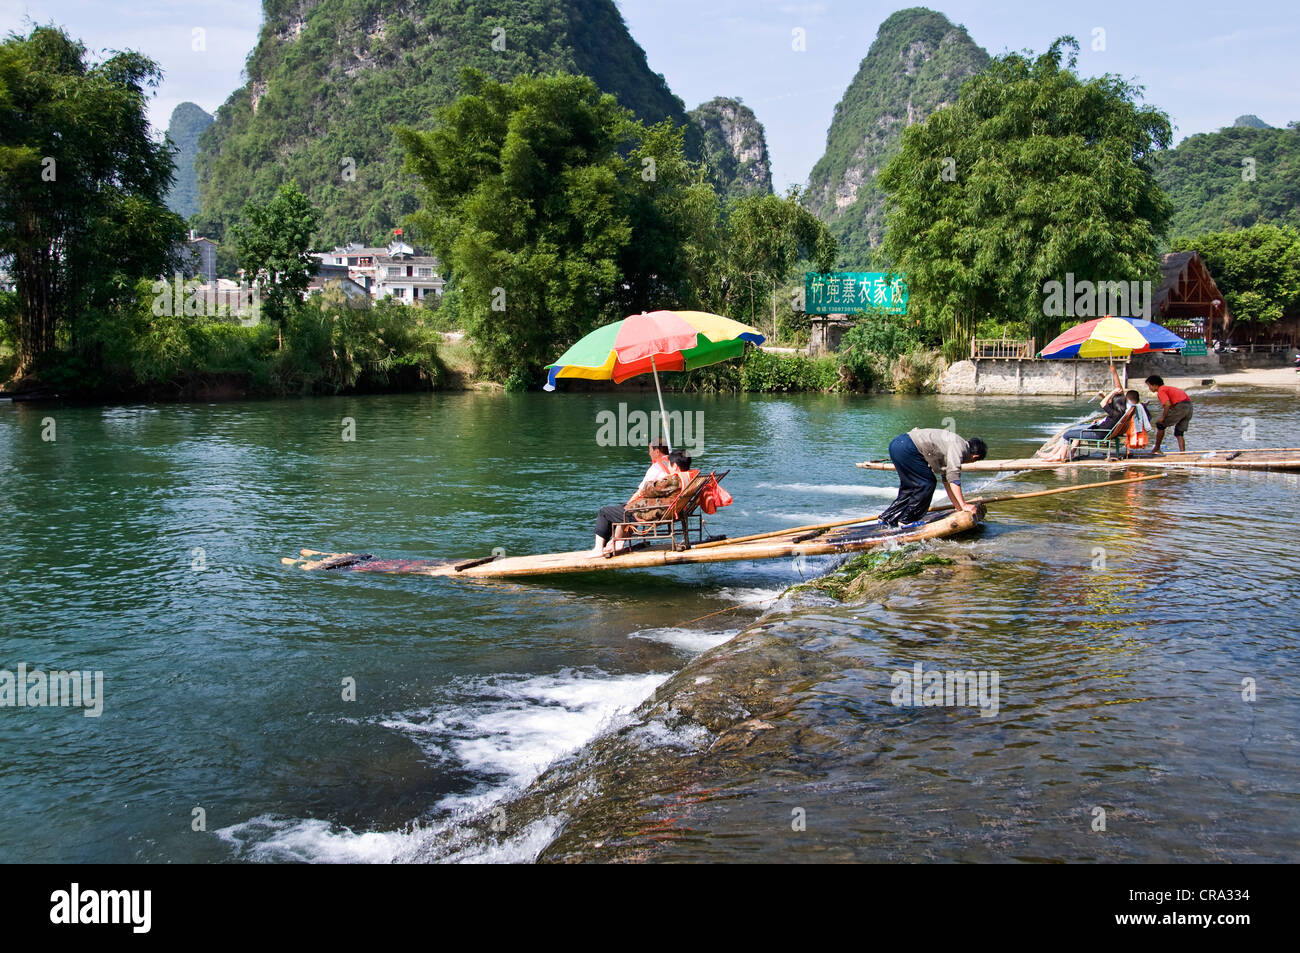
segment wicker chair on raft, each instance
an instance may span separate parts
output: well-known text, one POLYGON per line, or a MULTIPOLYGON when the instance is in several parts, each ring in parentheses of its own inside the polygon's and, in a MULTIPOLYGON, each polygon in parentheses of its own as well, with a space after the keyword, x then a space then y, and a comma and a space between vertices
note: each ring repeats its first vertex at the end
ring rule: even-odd
MULTIPOLYGON (((706 540, 704 529, 704 514, 713 512, 719 506, 729 505, 732 499, 718 484, 730 471, 712 471, 706 475, 693 470, 686 474, 687 480, 678 482, 675 474, 672 479, 681 487, 673 492, 670 485, 667 495, 663 495, 665 480, 647 487, 644 495, 625 509, 630 521, 614 524, 614 530, 627 545, 618 552, 626 552, 636 548, 665 545, 679 551, 688 549, 706 540)), ((726 537, 707 537, 707 539, 722 539, 726 537)))

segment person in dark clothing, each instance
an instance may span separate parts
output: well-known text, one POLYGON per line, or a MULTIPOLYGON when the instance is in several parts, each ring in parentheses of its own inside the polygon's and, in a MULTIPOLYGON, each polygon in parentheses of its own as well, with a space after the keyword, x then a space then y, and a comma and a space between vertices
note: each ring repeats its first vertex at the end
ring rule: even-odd
POLYGON ((947 430, 918 428, 894 438, 888 450, 901 484, 895 501, 879 516, 879 522, 886 526, 906 525, 917 521, 928 511, 937 483, 937 475, 942 475, 945 489, 955 509, 975 512, 976 506, 965 501, 961 491, 960 473, 962 464, 983 459, 987 456, 987 445, 979 437, 966 440, 947 430))
POLYGON ((1064 432, 1064 439, 1068 441, 1081 439, 1098 440, 1105 439, 1125 415, 1128 409, 1128 402, 1113 363, 1110 367, 1114 388, 1100 398, 1100 407, 1106 416, 1084 425, 1073 427, 1064 432))

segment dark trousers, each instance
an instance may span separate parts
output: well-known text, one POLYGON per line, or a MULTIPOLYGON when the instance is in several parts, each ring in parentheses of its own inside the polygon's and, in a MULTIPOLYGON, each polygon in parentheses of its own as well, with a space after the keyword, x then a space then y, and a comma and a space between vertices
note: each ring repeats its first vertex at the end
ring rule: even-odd
POLYGON ((891 441, 889 453, 900 481, 899 493, 894 501, 880 516, 880 522, 895 525, 912 523, 922 518, 928 510, 938 481, 908 434, 901 434, 891 441))
POLYGON ((600 509, 595 527, 595 535, 607 541, 612 537, 613 529, 612 524, 626 522, 625 510, 623 506, 609 505, 600 509))
POLYGON ((1083 439, 1092 440, 1104 440, 1113 428, 1114 424, 1108 427, 1103 424, 1097 427, 1081 426, 1069 428, 1063 433, 1063 438, 1067 440, 1083 439))

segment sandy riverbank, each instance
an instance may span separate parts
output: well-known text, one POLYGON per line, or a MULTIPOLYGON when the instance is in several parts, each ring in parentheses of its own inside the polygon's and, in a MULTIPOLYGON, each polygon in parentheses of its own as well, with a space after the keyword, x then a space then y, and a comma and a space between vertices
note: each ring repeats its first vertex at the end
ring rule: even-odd
POLYGON ((1218 371, 1197 376, 1175 377, 1166 377, 1167 382, 1182 388, 1203 386, 1202 380, 1212 379, 1216 386, 1252 386, 1277 390, 1300 391, 1300 374, 1292 366, 1238 369, 1230 371, 1218 371))

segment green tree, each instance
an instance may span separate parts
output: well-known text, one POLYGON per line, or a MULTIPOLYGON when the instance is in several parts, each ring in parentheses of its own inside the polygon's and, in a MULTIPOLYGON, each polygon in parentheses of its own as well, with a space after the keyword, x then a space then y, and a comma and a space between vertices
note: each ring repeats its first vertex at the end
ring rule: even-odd
POLYGON ((614 290, 616 317, 643 310, 675 307, 719 312, 725 307, 726 282, 721 263, 724 256, 723 205, 702 164, 688 160, 685 149, 685 130, 666 121, 647 128, 635 123, 630 129, 636 143, 629 156, 629 173, 619 179, 633 239, 620 251, 619 268, 622 279, 614 290))
POLYGON ((1262 224, 1244 229, 1203 234, 1194 238, 1177 238, 1172 245, 1179 251, 1197 251, 1209 267, 1235 321, 1244 322, 1251 328, 1252 338, 1257 338, 1260 328, 1287 315, 1300 314, 1300 233, 1293 227, 1262 224))
POLYGON ((473 341, 480 368, 491 377, 517 386, 540 384, 542 368, 570 344, 599 325, 645 309, 682 308, 729 312, 741 305, 738 275, 763 268, 764 288, 786 279, 804 256, 831 263, 835 245, 826 228, 798 203, 798 195, 744 199, 726 212, 702 165, 688 160, 685 130, 666 121, 646 128, 586 77, 558 74, 498 84, 467 70, 462 81, 468 93, 437 114, 438 127, 428 134, 404 128, 397 133, 408 151, 407 168, 422 181, 424 206, 409 222, 447 266, 457 291, 457 316, 473 341))
POLYGON ((633 237, 627 193, 640 168, 633 169, 624 149, 638 127, 610 94, 601 94, 590 78, 563 74, 518 78, 508 85, 492 82, 468 69, 462 74, 466 94, 438 113, 439 126, 428 134, 405 128, 397 133, 408 151, 407 168, 421 179, 425 203, 410 222, 455 276, 464 324, 473 341, 482 368, 490 377, 521 387, 540 381, 542 367, 573 341, 613 315, 619 295, 621 254, 633 237))
POLYGON ((316 269, 316 260, 309 254, 319 215, 304 194, 297 189, 296 181, 280 187, 271 201, 265 205, 250 203, 243 209, 243 220, 235 226, 238 256, 247 274, 255 277, 262 299, 262 314, 281 329, 291 304, 300 302, 316 269))
POLYGON ((168 272, 175 262, 175 247, 184 235, 184 223, 162 203, 174 176, 169 145, 151 139, 146 114, 146 90, 156 88, 162 73, 152 61, 135 52, 116 53, 98 65, 87 63, 85 47, 55 27, 35 27, 27 38, 11 34, 0 46, 0 257, 8 257, 17 289, 19 361, 15 376, 24 376, 58 346, 79 347, 78 328, 94 312, 101 316, 133 305, 136 279, 168 272))
POLYGON ((838 245, 828 226, 804 207, 798 187, 792 187, 783 198, 773 195, 752 196, 738 199, 729 206, 726 237, 728 282, 732 317, 744 311, 750 324, 758 324, 777 289, 791 278, 804 262, 810 262, 813 270, 830 271, 838 253, 838 245))
POLYGON ((1110 75, 1083 81, 1074 73, 1078 43, 1064 36, 1034 61, 1013 53, 999 58, 963 84, 957 102, 905 131, 902 150, 878 177, 888 199, 888 229, 883 248, 895 268, 907 274, 910 302, 930 336, 942 338, 950 356, 965 349, 975 327, 984 319, 1017 320, 1028 317, 1040 341, 1057 333, 1062 318, 1045 314, 1043 284, 1072 272, 1077 280, 1114 281, 1153 279, 1158 275, 1157 244, 1170 216, 1170 204, 1153 177, 1152 151, 1167 146, 1172 134, 1167 116, 1152 107, 1137 105, 1139 90, 1110 75), (1063 69, 1063 47, 1071 51, 1063 69))

